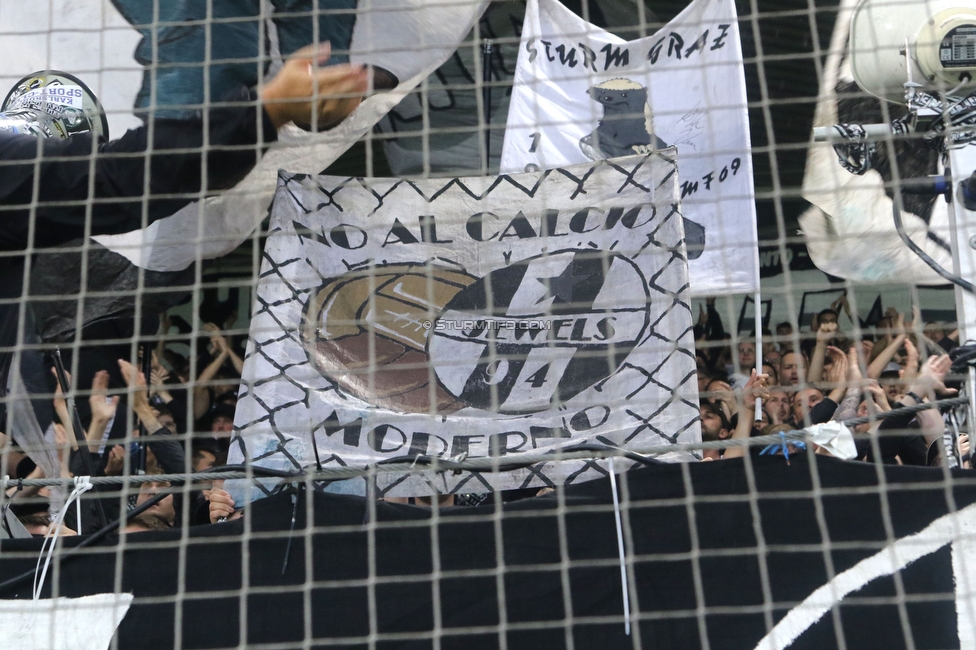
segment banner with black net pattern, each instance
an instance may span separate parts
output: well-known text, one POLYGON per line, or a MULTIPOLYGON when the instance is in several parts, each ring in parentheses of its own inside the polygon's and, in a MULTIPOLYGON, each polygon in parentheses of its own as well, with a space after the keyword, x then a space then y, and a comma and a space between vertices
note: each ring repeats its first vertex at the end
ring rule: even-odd
MULTIPOLYGON (((674 151, 517 175, 425 180, 340 178, 281 173, 259 279, 230 460, 290 471, 314 465, 364 467, 383 462, 427 462, 433 458, 494 458, 507 465, 522 455, 552 452, 581 444, 601 444, 641 450, 700 440, 687 266, 674 151)), ((556 460, 500 473, 459 472, 383 473, 374 487, 385 496, 412 496, 554 486, 606 477, 606 460, 556 460)), ((364 478, 331 485, 333 490, 365 493, 364 478)))

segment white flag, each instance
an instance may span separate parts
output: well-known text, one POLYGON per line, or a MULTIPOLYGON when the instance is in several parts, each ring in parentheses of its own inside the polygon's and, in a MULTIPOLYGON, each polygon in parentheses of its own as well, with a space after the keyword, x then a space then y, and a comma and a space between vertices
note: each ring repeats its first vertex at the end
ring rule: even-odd
POLYGON ((690 262, 691 290, 694 296, 756 291, 759 284, 756 222, 744 75, 735 8, 733 0, 696 0, 653 36, 628 42, 577 17, 556 0, 528 0, 501 162, 502 172, 552 168, 591 160, 632 154, 667 146, 677 146, 680 190, 690 262))
MULTIPOLYGON (((321 178, 281 173, 251 322, 250 341, 235 425, 241 430, 228 460, 294 470, 312 465, 361 467, 398 459, 409 464, 419 457, 494 458, 503 463, 584 443, 644 449, 700 439, 691 314, 673 151, 511 176, 421 180, 321 178)), ((388 495, 483 492, 493 489, 537 487, 606 477, 605 465, 591 461, 548 462, 500 474, 379 475, 379 490, 388 495)))
POLYGON ((127 613, 133 599, 133 593, 105 593, 73 598, 60 598, 33 600, 0 600, 0 647, 24 650, 101 650, 110 647, 115 631, 127 613))

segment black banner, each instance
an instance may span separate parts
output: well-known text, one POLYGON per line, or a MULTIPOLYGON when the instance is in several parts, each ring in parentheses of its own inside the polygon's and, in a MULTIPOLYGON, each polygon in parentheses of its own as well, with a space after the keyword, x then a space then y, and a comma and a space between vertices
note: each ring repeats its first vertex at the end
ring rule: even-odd
MULTIPOLYGON (((797 606, 837 575, 898 557, 909 558, 896 579, 883 569, 837 589, 843 600, 820 616, 808 613, 793 630, 791 650, 835 648, 842 633, 847 648, 905 648, 907 629, 916 648, 959 648, 950 537, 967 528, 976 494, 970 472, 952 471, 953 483, 938 469, 886 466, 880 478, 874 465, 816 457, 813 473, 806 457, 754 457, 747 469, 742 460, 656 466, 621 475, 629 574, 635 638, 624 635, 620 566, 609 480, 565 488, 564 527, 560 523, 560 502, 554 494, 507 504, 502 508, 503 580, 496 580, 495 505, 440 509, 434 534, 429 508, 377 502, 374 516, 363 498, 317 494, 309 510, 303 497, 294 508, 287 493, 255 502, 247 512, 253 532, 242 542, 243 521, 191 529, 184 562, 180 556, 180 531, 130 534, 122 556, 121 589, 136 597, 119 630, 119 648, 172 648, 178 619, 183 648, 233 647, 239 644, 296 644, 305 639, 304 598, 310 598, 312 645, 326 640, 344 647, 367 647, 372 607, 381 647, 430 648, 435 606, 440 608, 440 648, 498 648, 499 601, 504 602, 509 648, 564 648, 568 628, 577 648, 701 648, 704 634, 713 648, 753 650, 770 631, 763 613, 769 605, 772 625, 814 608, 797 606), (561 528, 570 567, 565 577, 561 570, 561 528), (246 639, 239 638, 241 607, 247 607, 246 639), (441 576, 435 587, 430 578, 436 556, 441 576), (757 492, 750 495, 747 471, 754 475, 757 492), (307 533, 307 512, 314 516, 315 533, 307 533), (694 496, 686 507, 686 483, 694 496), (375 552, 375 567, 371 575, 369 554, 375 552), (182 581, 186 593, 174 598, 182 581), (898 554, 884 549, 895 542, 898 554), (242 556, 248 578, 242 579, 242 556), (564 579, 571 592, 564 598, 564 579)), ((51 569, 61 597, 111 592, 115 589, 117 546, 108 542, 51 569)), ((42 540, 12 540, 0 545, 0 575, 9 577, 34 568, 42 540)), ((30 580, 0 598, 30 598, 30 580)), ((50 597, 50 576, 42 597, 50 597)))

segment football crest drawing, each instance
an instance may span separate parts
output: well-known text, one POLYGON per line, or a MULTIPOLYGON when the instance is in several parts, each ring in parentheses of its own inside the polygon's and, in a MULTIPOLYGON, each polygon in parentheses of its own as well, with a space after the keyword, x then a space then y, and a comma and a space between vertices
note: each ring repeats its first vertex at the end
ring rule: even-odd
POLYGON ((514 415, 551 409, 614 374, 648 330, 650 300, 645 279, 637 266, 623 255, 606 251, 568 249, 521 260, 477 278, 459 269, 415 264, 393 265, 352 272, 326 282, 308 301, 303 318, 302 343, 312 365, 346 395, 397 412, 446 414, 468 407, 514 415))

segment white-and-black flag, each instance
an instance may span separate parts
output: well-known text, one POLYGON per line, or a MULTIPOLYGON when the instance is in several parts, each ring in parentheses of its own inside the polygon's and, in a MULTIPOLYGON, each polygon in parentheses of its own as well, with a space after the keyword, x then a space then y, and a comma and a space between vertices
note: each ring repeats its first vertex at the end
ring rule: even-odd
MULTIPOLYGON (((503 463, 584 443, 648 450, 700 439, 687 265, 672 151, 519 175, 424 180, 331 178, 281 173, 252 321, 244 384, 235 423, 239 431, 229 460, 292 470, 312 465, 357 467, 422 458, 494 458, 503 463)), ((479 492, 589 480, 606 475, 605 465, 591 461, 545 462, 501 474, 380 475, 379 490, 390 495, 479 492)))

